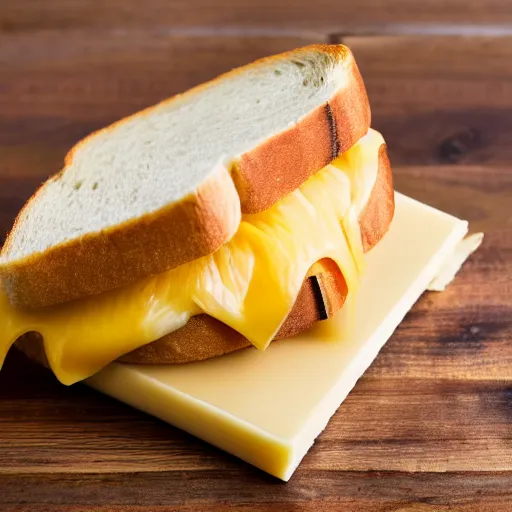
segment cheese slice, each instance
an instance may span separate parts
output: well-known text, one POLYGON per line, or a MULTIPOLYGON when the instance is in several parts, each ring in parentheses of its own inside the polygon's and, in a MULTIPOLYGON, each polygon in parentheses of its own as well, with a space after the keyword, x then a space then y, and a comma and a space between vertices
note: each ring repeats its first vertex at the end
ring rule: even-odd
POLYGON ((371 130, 356 145, 270 209, 256 215, 245 215, 234 238, 214 253, 158 275, 137 281, 131 285, 99 295, 33 312, 18 311, 11 306, 4 291, 0 287, 0 321, 5 325, 0 334, 0 364, 14 341, 25 332, 35 331, 42 335, 49 365, 61 382, 70 384, 88 377, 122 355, 153 341, 183 326, 191 316, 205 312, 241 333, 257 348, 265 350, 289 314, 310 267, 319 259, 330 258, 339 266, 351 295, 355 293, 363 266, 363 254, 358 218, 375 182, 378 169, 378 151, 384 140, 378 132, 371 130))
POLYGON ((467 231, 467 223, 397 193, 395 217, 387 235, 366 257, 366 271, 359 294, 355 297, 355 319, 351 337, 347 338, 340 333, 344 328, 346 309, 334 318, 317 324, 312 330, 290 339, 274 343, 263 353, 251 348, 210 360, 183 365, 141 366, 114 363, 88 380, 87 384, 98 390, 189 432, 284 480, 289 479, 315 439, 407 312, 452 255, 467 231))
POLYGON ((444 291, 447 286, 448 286, 469 256, 481 245, 484 235, 483 233, 475 233, 461 241, 455 248, 451 256, 439 270, 436 276, 429 284, 427 289, 430 291, 444 291))

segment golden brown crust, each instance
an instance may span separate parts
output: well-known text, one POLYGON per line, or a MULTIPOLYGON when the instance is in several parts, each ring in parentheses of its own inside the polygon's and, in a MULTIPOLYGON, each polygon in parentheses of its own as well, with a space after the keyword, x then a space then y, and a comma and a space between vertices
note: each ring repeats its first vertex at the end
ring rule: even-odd
POLYGON ((344 47, 343 57, 347 70, 347 84, 324 105, 317 107, 294 126, 282 133, 270 138, 258 147, 242 156, 233 169, 233 178, 240 195, 243 213, 257 213, 270 207, 283 197, 294 190, 340 154, 348 150, 367 133, 370 127, 370 108, 364 84, 354 59, 350 51, 344 47))
POLYGON ((203 184, 196 194, 179 202, 134 220, 128 221, 117 227, 62 244, 42 254, 35 254, 0 269, 0 275, 13 306, 29 309, 42 307, 100 293, 129 283, 142 277, 163 272, 186 261, 190 261, 215 251, 235 234, 240 222, 240 210, 231 206, 239 204, 238 194, 227 171, 221 168, 215 175, 203 184))
MULTIPOLYGON (((232 212, 239 207, 239 195, 244 203, 243 211, 257 211, 270 206, 302 183, 326 164, 338 153, 349 148, 368 131, 370 120, 370 113, 367 95, 351 51, 342 45, 313 45, 300 50, 320 51, 333 56, 345 65, 347 84, 324 106, 318 107, 292 128, 272 138, 242 157, 232 171, 239 194, 234 193, 233 181, 224 174, 203 185, 197 194, 176 204, 101 232, 93 233, 0 267, 0 276, 13 305, 23 309, 35 309, 99 293, 122 286, 148 275, 159 273, 215 251, 233 235, 239 222, 232 212)), ((274 62, 281 59, 289 59, 297 50, 260 60, 274 62)), ((93 134, 76 145, 66 157, 65 164, 69 166, 78 147, 86 142, 93 134)), ((159 106, 155 105, 132 116, 144 116, 159 106)), ((9 236, 1 252, 8 253, 10 242, 9 236)), ((190 94, 207 86, 207 82, 184 94, 190 94)), ((222 76, 240 73, 247 68, 239 68, 222 76)), ((23 215, 22 209, 11 232, 15 230, 23 215)), ((103 130, 112 130, 121 120, 103 130)), ((36 199, 37 192, 27 204, 36 199)))
MULTIPOLYGON (((199 315, 190 319, 185 326, 120 358, 120 362, 140 364, 163 364, 182 363, 201 360, 229 353, 252 345, 240 333, 207 315, 199 315)), ((337 265, 331 259, 323 259, 312 267, 309 278, 305 281, 292 310, 275 339, 288 338, 309 328, 317 321, 332 316, 341 309, 348 293, 346 282, 337 265)), ((386 145, 379 147, 379 166, 376 179, 368 201, 359 218, 362 239, 365 252, 371 249, 384 235, 388 229, 394 214, 394 194, 390 164, 386 152, 386 145)))
POLYGON ((359 220, 360 227, 363 245, 365 252, 369 250, 378 243, 387 231, 393 218, 395 205, 394 196, 393 180, 391 166, 388 158, 386 145, 384 143, 379 149, 379 166, 375 184, 370 195, 369 199, 360 215, 359 220))

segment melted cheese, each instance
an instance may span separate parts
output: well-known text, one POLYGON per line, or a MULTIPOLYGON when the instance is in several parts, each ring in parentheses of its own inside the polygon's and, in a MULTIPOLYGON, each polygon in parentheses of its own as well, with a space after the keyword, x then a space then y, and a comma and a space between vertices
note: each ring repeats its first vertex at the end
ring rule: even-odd
POLYGON ((258 349, 265 349, 289 314, 309 268, 321 258, 330 258, 339 266, 351 295, 356 290, 363 265, 363 254, 357 217, 375 181, 378 167, 378 149, 383 142, 381 135, 371 130, 355 147, 316 174, 295 191, 264 212, 252 215, 245 215, 234 238, 214 253, 158 275, 137 281, 131 285, 96 296, 33 312, 19 311, 11 306, 4 291, 0 287, 0 318, 5 327, 0 333, 0 364, 15 339, 25 333, 35 331, 42 335, 49 365, 61 382, 68 384, 87 378, 120 356, 183 326, 191 316, 205 312, 241 333, 258 349))

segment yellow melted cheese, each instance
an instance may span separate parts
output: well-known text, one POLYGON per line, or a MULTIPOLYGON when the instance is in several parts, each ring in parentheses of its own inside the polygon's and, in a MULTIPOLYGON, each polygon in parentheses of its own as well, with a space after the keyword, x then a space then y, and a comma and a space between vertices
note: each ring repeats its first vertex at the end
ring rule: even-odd
POLYGON ((350 294, 356 290, 363 265, 363 254, 358 222, 358 216, 375 181, 378 165, 378 150, 384 139, 376 132, 371 130, 358 144, 271 208, 259 214, 245 215, 235 236, 216 252, 161 274, 140 280, 128 286, 99 295, 33 312, 17 310, 11 306, 4 290, 0 287, 0 364, 15 340, 25 333, 35 331, 42 335, 47 358, 51 368, 61 382, 70 384, 89 377, 120 356, 183 326, 191 316, 205 312, 243 334, 258 350, 266 348, 290 312, 309 268, 318 260, 328 257, 335 261, 343 274, 350 294))

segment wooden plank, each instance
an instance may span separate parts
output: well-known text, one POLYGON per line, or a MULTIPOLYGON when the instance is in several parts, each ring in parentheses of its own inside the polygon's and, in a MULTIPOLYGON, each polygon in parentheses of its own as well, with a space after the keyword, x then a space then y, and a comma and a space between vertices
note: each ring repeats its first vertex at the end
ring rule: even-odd
POLYGON ((391 161, 395 164, 436 164, 440 163, 505 164, 512 162, 512 147, 510 143, 512 133, 512 67, 506 64, 512 61, 512 37, 412 37, 349 37, 342 39, 354 52, 366 83, 372 107, 373 126, 383 132, 389 145, 391 161))
MULTIPOLYGON (((469 380, 498 379, 508 381, 512 381, 510 335, 511 330, 510 315, 510 308, 500 309, 494 306, 485 306, 485 295, 480 295, 481 306, 466 307, 462 311, 457 307, 436 312, 441 305, 424 297, 417 306, 406 318, 397 330, 393 338, 384 348, 372 367, 368 371, 368 375, 377 378, 421 378, 427 380, 433 380, 441 378, 469 380)), ((443 301, 449 301, 450 297, 455 297, 460 304, 465 289, 470 289, 470 285, 457 290, 453 284, 452 290, 448 291, 443 301)), ((502 293, 504 287, 497 287, 496 293, 502 293)), ((493 285, 489 283, 488 288, 490 293, 493 285)))
POLYGON ((121 475, 36 475, 1 477, 0 503, 4 506, 26 502, 39 505, 38 511, 50 506, 52 511, 60 511, 93 510, 141 511, 143 506, 152 511, 167 510, 191 511, 202 510, 216 510, 225 505, 231 510, 256 511, 270 510, 289 511, 307 511, 320 510, 328 512, 341 511, 394 511, 439 512, 450 506, 449 510, 476 511, 504 510, 512 504, 512 477, 511 473, 459 475, 450 473, 444 474, 372 473, 325 471, 313 471, 295 475, 288 484, 279 484, 273 479, 262 474, 250 475, 242 470, 232 471, 181 472, 121 475), (484 500, 495 508, 478 508, 484 500))
MULTIPOLYGON (((309 500, 305 498, 286 503, 280 501, 229 506, 229 512, 305 512, 322 510, 322 512, 338 512, 342 510, 346 512, 448 512, 510 512, 510 501, 508 496, 498 498, 500 502, 487 497, 472 499, 470 503, 457 503, 455 510, 452 505, 431 505, 427 504, 431 498, 414 499, 409 502, 383 498, 345 497, 334 496, 323 500, 309 500)), ((104 506, 56 505, 52 504, 51 512, 147 512, 148 508, 144 505, 108 505, 108 509, 104 506)), ((31 505, 13 505, 8 508, 8 512, 48 512, 48 505, 31 505)), ((172 512, 197 512, 197 505, 193 504, 181 503, 172 506, 172 512)), ((220 505, 214 502, 209 504, 201 503, 201 512, 219 512, 219 506, 224 506, 224 502, 220 505)), ((170 512, 168 505, 156 506, 151 505, 151 512, 170 512)), ((450 502, 447 497, 443 501, 450 502)), ((46 485, 42 481, 40 485, 46 485)), ((437 501, 442 501, 438 497, 437 501)), ((226 503, 230 500, 226 499, 226 503)))
MULTIPOLYGON (((454 512, 453 506, 430 506, 421 501, 415 501, 407 503, 393 500, 357 498, 341 499, 335 497, 327 500, 306 500, 291 504, 285 504, 277 502, 236 506, 229 506, 229 512, 295 512, 299 510, 303 512, 321 510, 327 512, 337 512, 341 509, 346 512, 388 512, 392 510, 396 512, 454 512), (400 508, 389 508, 398 506, 400 508)), ((110 506, 106 509, 102 506, 89 508, 73 505, 58 505, 51 508, 52 512, 147 512, 147 507, 138 505, 116 505, 110 506)), ((457 512, 510 512, 510 504, 507 498, 503 503, 489 502, 485 503, 481 500, 457 505, 457 512)), ((19 505, 9 508, 9 512, 48 512, 47 505, 35 506, 19 505)), ((173 505, 172 512, 197 512, 196 505, 181 504, 173 505)), ((219 504, 201 504, 201 512, 219 512, 219 504)), ((152 506, 151 512, 169 512, 168 506, 152 506)))
POLYGON ((99 123, 110 122, 210 79, 228 70, 261 57, 316 42, 326 42, 322 37, 200 37, 173 36, 166 33, 148 33, 143 30, 120 31, 108 30, 40 31, 34 33, 12 34, 4 38, 0 47, 0 65, 2 69, 0 93, 0 111, 3 118, 2 141, 18 142, 22 134, 25 141, 40 140, 41 135, 47 137, 46 142, 56 142, 55 133, 62 129, 73 128, 72 140, 82 133, 72 126, 78 120, 91 122, 86 130, 97 127, 99 123), (33 124, 25 123, 30 117, 33 124))
MULTIPOLYGON (((348 38, 363 69, 373 103, 374 123, 387 136, 394 164, 397 189, 471 221, 472 228, 486 230, 486 241, 446 292, 422 297, 333 419, 290 483, 284 486, 255 469, 171 427, 81 386, 61 387, 49 373, 13 351, 0 375, 0 510, 65 511, 217 510, 224 503, 232 510, 307 510, 469 512, 512 510, 512 416, 512 373, 511 316, 512 237, 509 214, 512 197, 511 151, 505 146, 510 129, 510 68, 505 65, 510 55, 510 38, 471 38, 348 38), (449 159, 460 165, 431 165, 449 159), (481 135, 477 145, 471 137, 475 130, 481 135), (496 167, 473 165, 479 162, 490 163, 496 167)), ((138 22, 127 6, 127 31, 111 29, 114 18, 107 3, 95 4, 105 17, 87 18, 91 3, 80 1, 82 19, 62 2, 56 20, 47 14, 57 2, 39 2, 30 14, 23 1, 0 6, 0 24, 5 22, 5 12, 18 6, 23 15, 0 36, 0 238, 8 228, 18 208, 43 178, 60 167, 64 154, 71 144, 95 128, 248 60, 323 38, 307 37, 208 37, 206 32, 193 39, 157 27, 148 32, 144 13, 138 22), (34 30, 63 22, 89 27, 59 32, 34 30)))
POLYGON ((96 27, 132 27, 137 26, 173 28, 177 29, 244 30, 251 29, 256 31, 313 30, 355 32, 374 30, 452 30, 456 27, 477 26, 505 27, 512 22, 512 14, 508 0, 454 0, 447 2, 440 0, 421 1, 417 0, 388 0, 384 2, 365 0, 354 2, 334 2, 330 0, 320 0, 309 2, 304 0, 288 2, 284 4, 270 0, 247 0, 240 2, 233 0, 195 0, 191 2, 187 0, 147 0, 143 2, 135 0, 55 0, 40 2, 29 0, 18 0, 14 2, 2 2, 0 9, 0 28, 6 31, 30 30, 43 28, 96 27))

